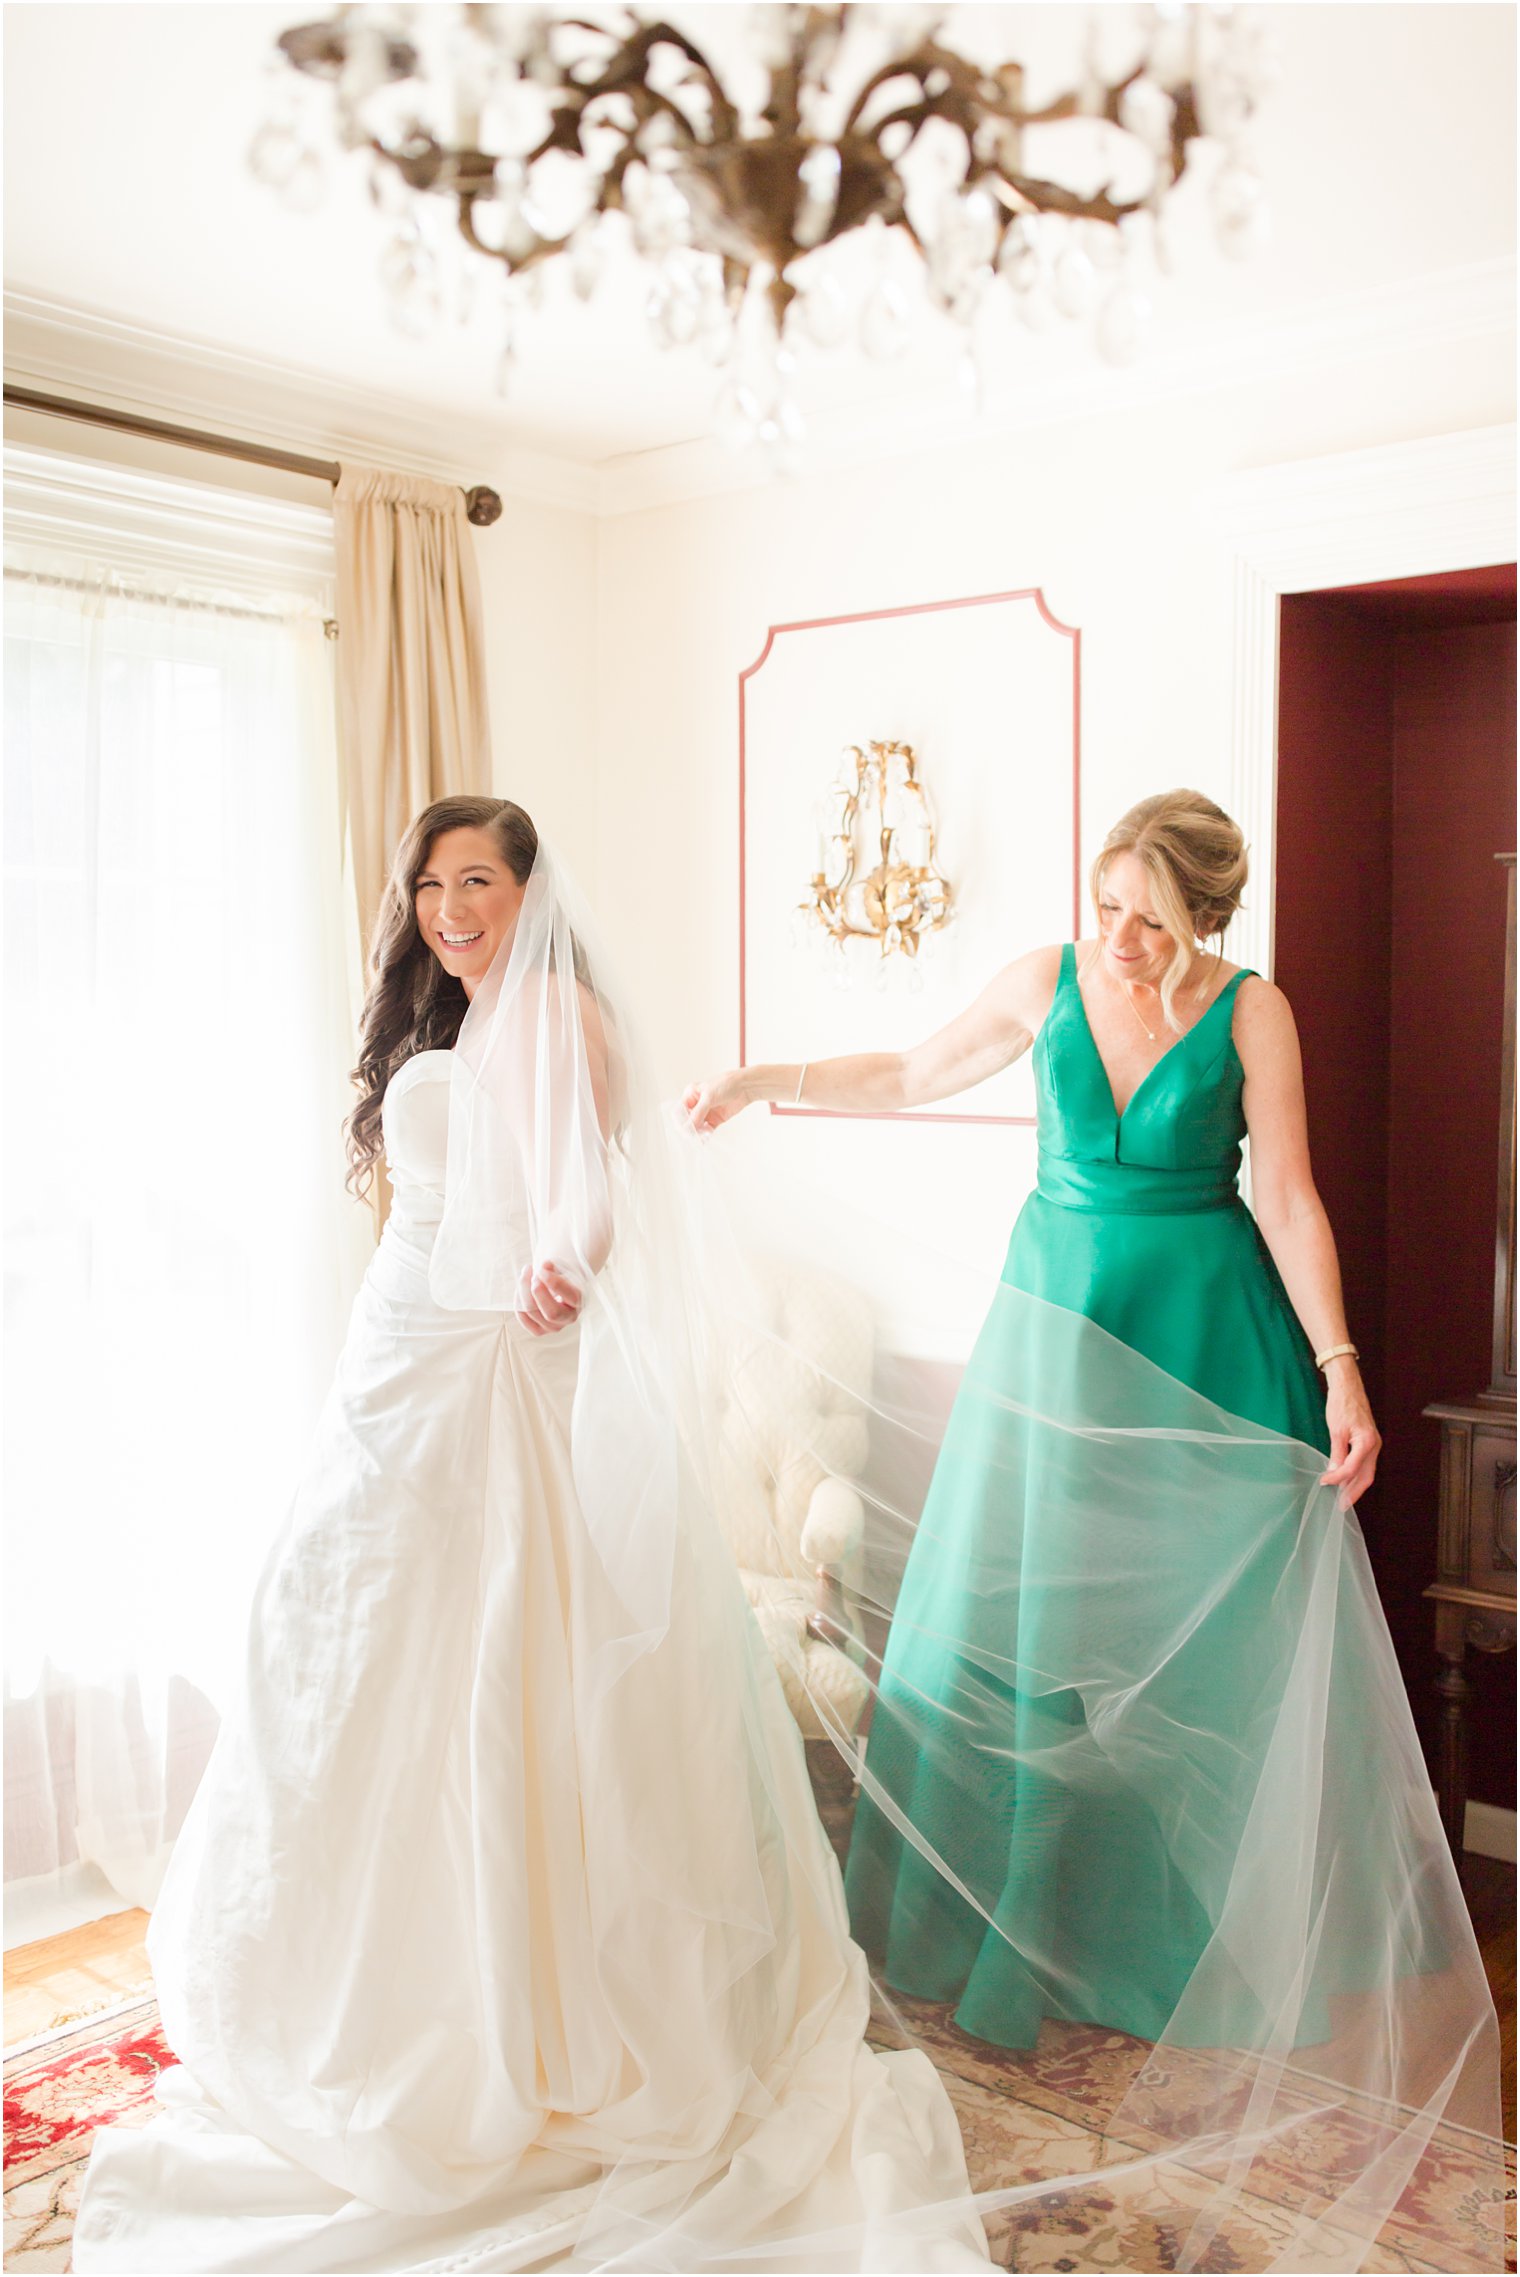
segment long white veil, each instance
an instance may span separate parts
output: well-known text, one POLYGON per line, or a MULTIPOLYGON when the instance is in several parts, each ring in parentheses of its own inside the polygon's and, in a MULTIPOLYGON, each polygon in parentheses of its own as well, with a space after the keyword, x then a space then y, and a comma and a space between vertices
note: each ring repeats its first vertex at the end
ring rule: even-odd
MULTIPOLYGON (((836 1635, 869 1689, 870 1762, 862 1772, 856 1728, 815 1685, 853 1817, 848 1881, 855 1934, 869 1954, 878 2045, 929 2060, 961 2117, 972 2189, 932 2204, 909 2187, 857 2232, 794 2210, 760 2247, 724 2237, 720 2201, 653 2180, 647 2160, 602 2178, 574 2266, 671 2268, 947 2265, 933 2257, 985 2222, 998 2259, 1017 2269, 1484 2269, 1502 2266, 1506 2167, 1497 2100, 1497 2023, 1354 1517, 1319 1480, 1318 1452, 1215 1407, 1077 1314, 999 1284, 987 1296, 987 1328, 969 1356, 948 1426, 790 1341, 765 1295, 756 1234, 740 1244, 716 1197, 714 1159, 646 1082, 626 1006, 570 885, 542 847, 511 939, 471 1003, 455 1052, 445 1215, 430 1269, 435 1298, 446 1307, 512 1309, 525 1274, 555 1263, 584 1289, 573 1434, 574 1479, 618 1617, 589 1641, 582 1713, 637 1718, 650 1666, 676 1636, 695 1656, 688 1724, 650 1734, 665 1771, 714 1781, 713 1825, 749 1829, 703 1858, 664 1849, 657 1802, 629 1869, 685 1910, 712 1996, 793 1936, 799 1875, 841 1942, 845 1912, 822 1844, 773 1872, 798 1763, 779 1759, 774 1689, 722 1535, 723 1433, 752 1396, 755 1353, 827 1379, 827 1411, 837 1420, 809 1451, 866 1505, 865 1554, 839 1576, 836 1635), (982 1548, 973 1571, 948 1555, 908 1616, 897 1603, 916 1537, 932 1545, 947 1493, 980 1498, 982 1548), (1166 1919, 1172 1939, 1160 1956, 1140 1923, 1166 1919), (839 1450, 870 1440, 869 1475, 839 1450)), ((737 2047, 731 2124, 755 2106, 737 2047)), ((759 1250, 785 1255, 786 1228, 773 1223, 759 1250)))
POLYGON ((623 1634, 605 1645, 604 1678, 659 1642, 668 1627, 671 1566, 680 1499, 674 1458, 681 1399, 665 1369, 682 1356, 681 1339, 661 1331, 669 1283, 657 1267, 672 1221, 656 1112, 640 1090, 625 1031, 588 954, 589 921, 547 848, 541 845, 516 924, 471 1002, 453 1054, 445 1211, 432 1254, 429 1283, 438 1302, 454 1309, 513 1310, 534 1270, 553 1263, 586 1295, 573 1428, 576 1480, 585 1520, 626 1618, 623 1634))

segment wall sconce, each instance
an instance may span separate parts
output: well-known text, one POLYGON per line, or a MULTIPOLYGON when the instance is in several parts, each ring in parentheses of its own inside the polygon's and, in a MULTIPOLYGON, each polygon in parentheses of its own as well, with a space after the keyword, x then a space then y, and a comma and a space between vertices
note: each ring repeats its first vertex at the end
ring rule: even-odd
POLYGON ((796 914, 800 935, 830 942, 847 968, 849 943, 866 940, 877 947, 878 980, 885 981, 888 961, 897 953, 913 962, 928 936, 944 927, 952 916, 953 890, 935 864, 933 824, 912 746, 893 740, 845 747, 840 771, 817 810, 819 867, 796 914))

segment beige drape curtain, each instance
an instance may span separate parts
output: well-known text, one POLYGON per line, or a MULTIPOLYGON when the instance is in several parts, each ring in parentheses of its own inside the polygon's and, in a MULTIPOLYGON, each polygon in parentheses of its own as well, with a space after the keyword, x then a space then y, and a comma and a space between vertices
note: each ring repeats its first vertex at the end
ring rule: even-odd
POLYGON ((391 860, 406 825, 423 806, 444 794, 491 791, 482 612, 473 540, 460 489, 439 482, 344 463, 334 502, 339 630, 338 687, 341 774, 359 921, 366 951, 391 860))

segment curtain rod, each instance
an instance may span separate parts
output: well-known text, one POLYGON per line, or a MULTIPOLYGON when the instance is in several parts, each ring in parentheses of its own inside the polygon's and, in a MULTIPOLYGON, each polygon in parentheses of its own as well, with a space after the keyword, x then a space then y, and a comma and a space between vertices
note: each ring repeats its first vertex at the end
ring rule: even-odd
MULTIPOLYGON (((6 405, 88 423, 155 440, 165 441, 336 484, 342 472, 339 464, 122 412, 75 399, 59 397, 6 383, 3 392, 6 405)), ((502 502, 496 490, 479 484, 465 491, 466 518, 474 525, 487 528, 501 516, 502 502)))

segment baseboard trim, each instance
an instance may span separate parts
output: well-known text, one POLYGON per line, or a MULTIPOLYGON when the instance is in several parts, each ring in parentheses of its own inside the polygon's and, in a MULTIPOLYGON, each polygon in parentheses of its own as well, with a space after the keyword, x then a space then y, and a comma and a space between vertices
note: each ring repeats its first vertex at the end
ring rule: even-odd
POLYGON ((1465 1806, 1464 1845, 1467 1851, 1513 1864, 1517 1861, 1517 1820, 1515 1811, 1470 1800, 1465 1806))

